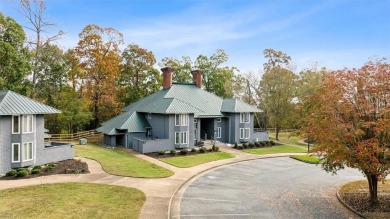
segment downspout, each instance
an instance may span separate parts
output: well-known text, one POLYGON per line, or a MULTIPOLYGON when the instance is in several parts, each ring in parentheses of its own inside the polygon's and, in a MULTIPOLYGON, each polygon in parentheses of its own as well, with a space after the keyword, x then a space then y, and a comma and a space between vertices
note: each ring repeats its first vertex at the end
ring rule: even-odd
POLYGON ((229 143, 231 143, 231 120, 230 115, 228 118, 229 122, 228 120, 229 128, 229 143))

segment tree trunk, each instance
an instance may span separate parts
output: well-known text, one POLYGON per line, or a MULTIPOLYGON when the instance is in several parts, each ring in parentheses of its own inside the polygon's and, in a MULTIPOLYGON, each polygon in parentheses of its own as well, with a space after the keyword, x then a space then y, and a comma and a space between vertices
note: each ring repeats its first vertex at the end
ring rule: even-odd
POLYGON ((366 174, 366 175, 368 182, 369 186, 370 204, 373 206, 378 204, 377 188, 378 184, 378 178, 376 174, 366 174))
POLYGON ((276 126, 276 135, 275 139, 278 140, 280 139, 278 138, 279 136, 280 127, 276 126))

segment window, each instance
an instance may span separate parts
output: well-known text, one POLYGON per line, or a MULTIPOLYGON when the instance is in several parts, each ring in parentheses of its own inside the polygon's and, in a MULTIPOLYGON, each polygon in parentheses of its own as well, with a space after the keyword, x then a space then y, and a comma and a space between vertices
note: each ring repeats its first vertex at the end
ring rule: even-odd
POLYGON ((188 114, 175 114, 175 126, 187 126, 188 124, 188 114))
POLYGON ((12 162, 20 162, 20 144, 18 143, 13 143, 12 146, 12 162))
POLYGON ((23 133, 32 133, 33 131, 33 115, 24 115, 23 118, 23 133))
POLYGON ((217 118, 216 120, 217 122, 221 122, 221 118, 217 118))
POLYGON ((182 132, 181 135, 182 139, 181 137, 181 143, 183 144, 187 144, 188 142, 188 138, 187 133, 189 132, 182 132))
POLYGON ((175 144, 188 144, 188 132, 175 132, 175 144))
POLYGON ((244 139, 244 129, 242 128, 240 128, 240 139, 244 139))
POLYGON ((250 119, 250 113, 240 113, 240 123, 249 123, 250 119))
POLYGON ((17 116, 12 116, 12 134, 19 134, 20 132, 20 123, 19 118, 21 117, 17 116))
POLYGON ((179 144, 180 142, 180 132, 175 132, 175 144, 179 144))
POLYGON ((249 139, 250 137, 250 129, 249 128, 245 128, 245 139, 249 139))
POLYGON ((221 127, 217 127, 217 138, 221 138, 221 127))
POLYGON ((249 128, 245 128, 244 130, 244 128, 240 128, 240 139, 249 139, 250 137, 250 130, 249 128))
POLYGON ((24 143, 23 145, 22 156, 23 154, 22 159, 24 161, 28 161, 33 159, 33 146, 32 142, 28 142, 30 143, 24 143))
POLYGON ((151 113, 148 113, 147 116, 148 119, 151 119, 152 117, 151 113))
POLYGON ((194 140, 197 140, 197 129, 194 129, 194 140))

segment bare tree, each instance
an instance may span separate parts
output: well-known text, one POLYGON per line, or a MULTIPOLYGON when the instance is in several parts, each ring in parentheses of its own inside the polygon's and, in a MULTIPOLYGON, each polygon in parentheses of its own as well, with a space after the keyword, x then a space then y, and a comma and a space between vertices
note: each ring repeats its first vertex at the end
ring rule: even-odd
POLYGON ((46 45, 60 38, 64 33, 61 29, 55 35, 49 35, 45 34, 50 27, 55 26, 55 23, 50 22, 45 19, 45 15, 46 5, 44 0, 19 0, 21 8, 19 11, 27 20, 30 26, 25 26, 23 27, 33 32, 35 36, 34 35, 33 39, 28 41, 29 46, 31 47, 32 53, 32 81, 33 87, 30 96, 34 99, 36 92, 36 85, 39 79, 39 75, 41 74, 39 66, 40 64, 41 49, 46 45))

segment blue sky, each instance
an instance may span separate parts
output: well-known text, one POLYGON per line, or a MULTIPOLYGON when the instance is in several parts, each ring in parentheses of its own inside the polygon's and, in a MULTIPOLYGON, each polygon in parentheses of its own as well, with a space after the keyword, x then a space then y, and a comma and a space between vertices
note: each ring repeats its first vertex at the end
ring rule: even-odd
MULTIPOLYGON (((296 71, 311 66, 315 63, 320 67, 324 66, 330 69, 334 69, 359 67, 367 61, 376 57, 390 57, 390 0, 341 0, 337 1, 307 0, 273 0, 268 1, 230 0, 175 0, 156 1, 148 0, 47 0, 47 19, 56 23, 58 28, 65 31, 66 35, 56 43, 65 48, 72 48, 78 43, 78 35, 85 26, 93 23, 103 27, 112 27, 124 34, 125 46, 134 42, 144 48, 153 51, 158 62, 164 57, 173 57, 180 58, 184 55, 189 56, 194 60, 199 54, 210 56, 218 49, 224 49, 229 56, 228 65, 238 67, 241 72, 253 71, 257 72, 262 69, 264 61, 262 51, 267 48, 283 51, 292 57, 292 64, 296 67, 296 71)), ((0 0, 0 11, 7 16, 11 16, 21 24, 26 25, 26 20, 17 12, 18 5, 15 1, 5 0, 0 0)))

